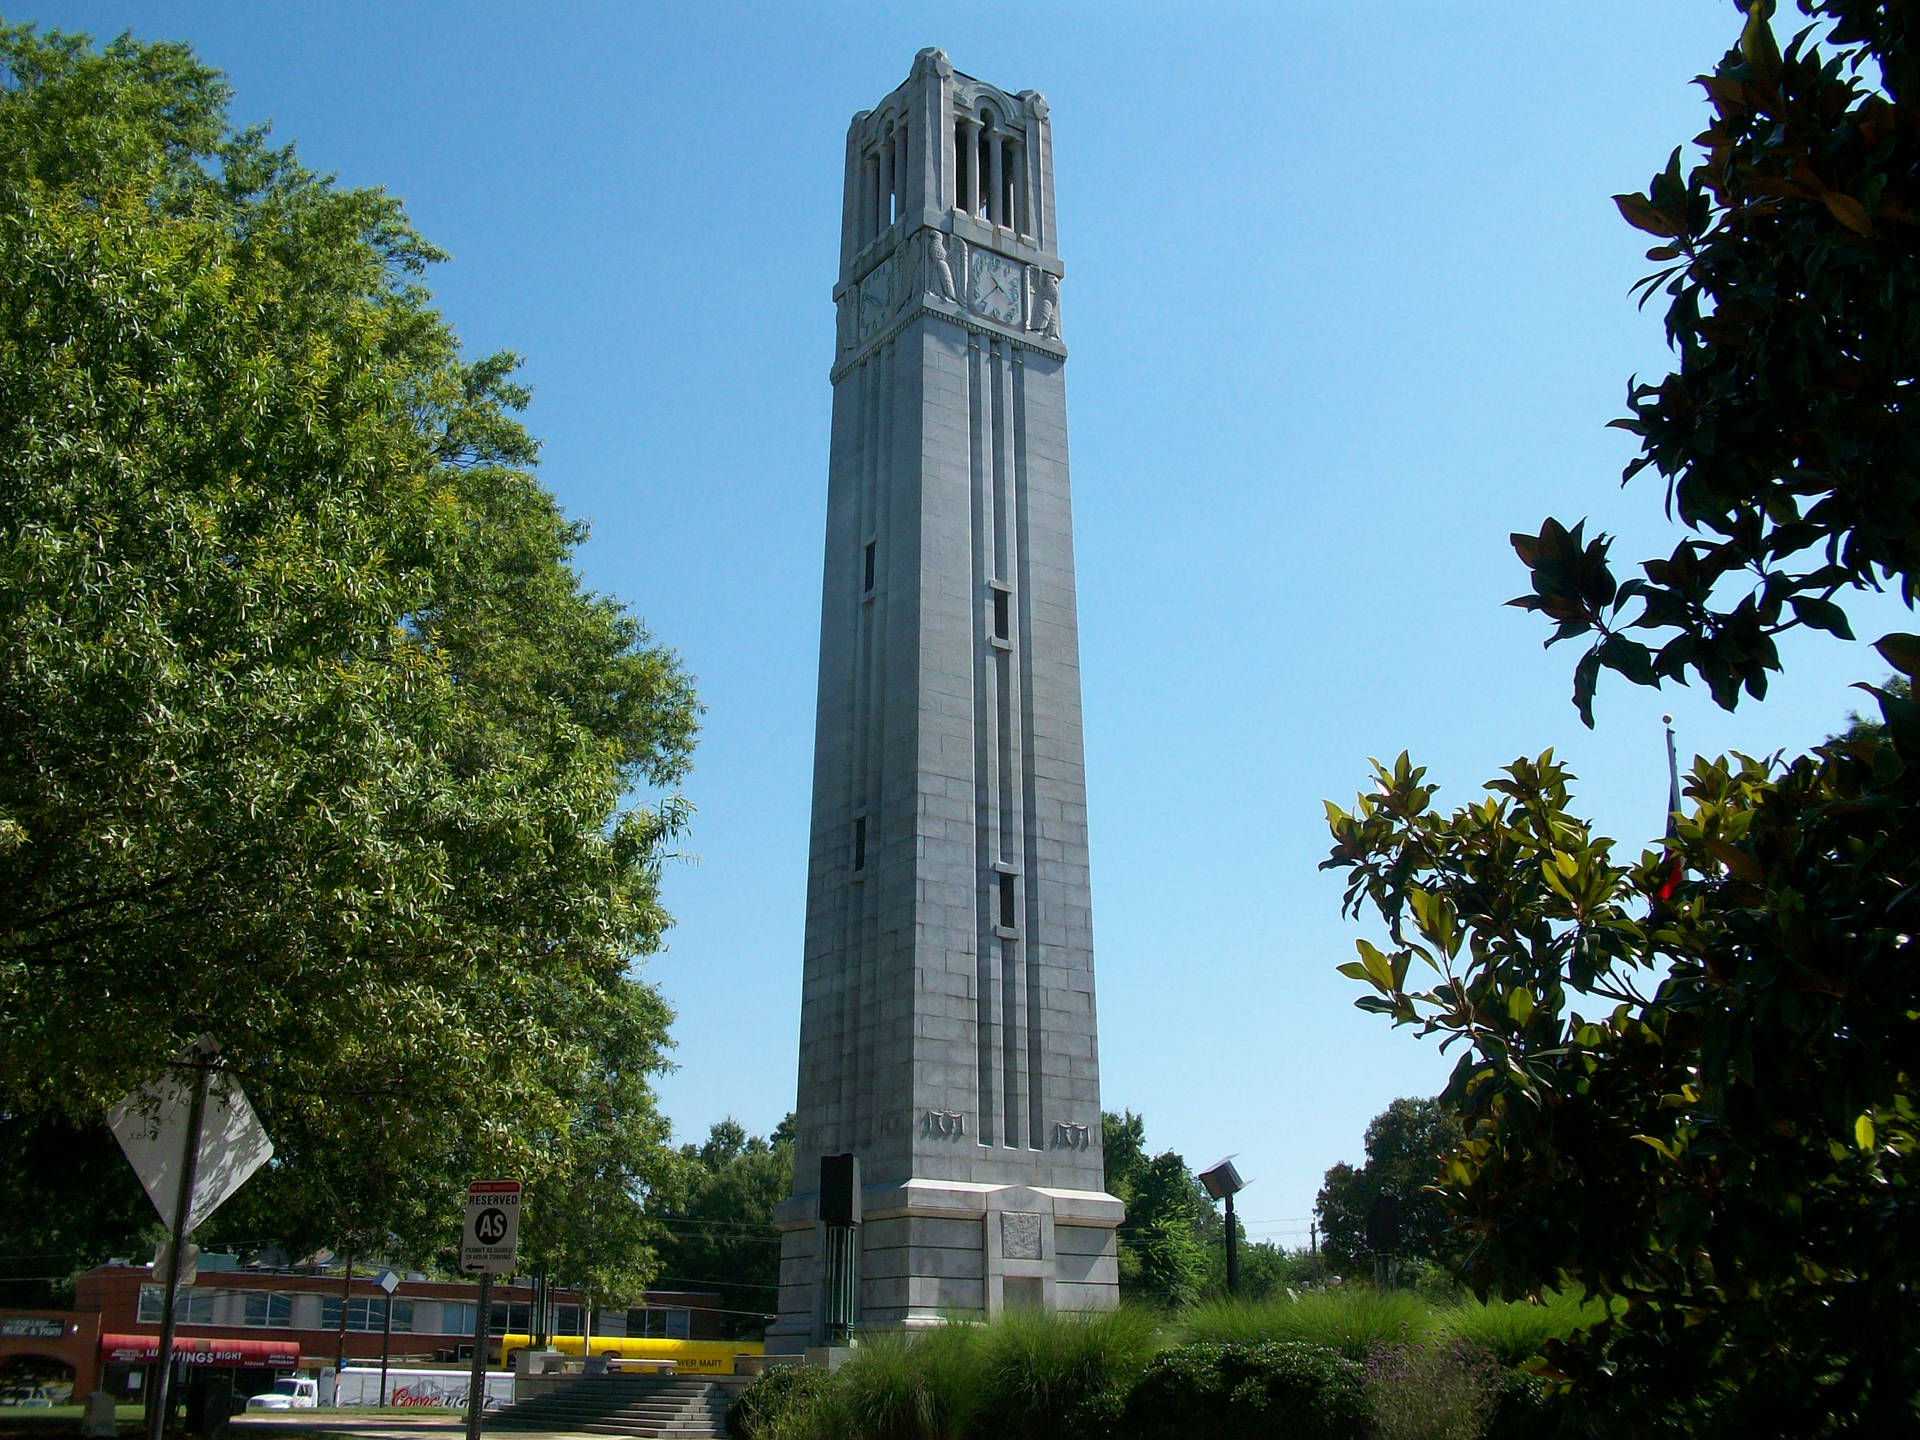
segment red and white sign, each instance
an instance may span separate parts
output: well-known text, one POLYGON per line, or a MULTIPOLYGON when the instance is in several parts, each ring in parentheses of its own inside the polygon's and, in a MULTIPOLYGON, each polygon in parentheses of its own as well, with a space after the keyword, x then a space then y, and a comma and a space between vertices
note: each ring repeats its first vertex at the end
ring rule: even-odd
MULTIPOLYGON (((175 1336, 173 1342, 173 1356, 183 1364, 229 1367, 291 1369, 299 1363, 299 1343, 294 1341, 284 1341, 175 1336)), ((145 1364, 158 1360, 158 1335, 109 1334, 101 1336, 102 1362, 112 1364, 145 1364)))
POLYGON ((461 1271, 468 1273, 511 1274, 515 1268, 522 1185, 519 1181, 472 1182, 468 1189, 461 1255, 461 1271))

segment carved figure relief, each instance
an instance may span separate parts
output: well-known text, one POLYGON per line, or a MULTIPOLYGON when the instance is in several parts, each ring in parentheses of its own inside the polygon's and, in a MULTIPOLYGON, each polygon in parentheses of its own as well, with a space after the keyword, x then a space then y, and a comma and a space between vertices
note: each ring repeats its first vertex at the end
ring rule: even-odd
POLYGON ((1052 1130, 1052 1148, 1060 1149, 1089 1150, 1091 1141, 1091 1125, 1077 1123, 1056 1123, 1052 1130))
POLYGON ((1019 1260, 1042 1260, 1042 1216, 1037 1213, 1007 1211, 1002 1213, 1002 1253, 1004 1258, 1019 1260))
POLYGON ((976 255, 971 275, 970 296, 972 308, 984 317, 1005 325, 1021 325, 1025 311, 1022 267, 1004 257, 989 253, 976 255))
POLYGON ((892 287, 894 263, 891 257, 875 267, 860 283, 858 309, 858 340, 863 342, 882 327, 894 309, 894 299, 892 287))
POLYGON ((928 288, 930 292, 949 302, 957 303, 957 293, 952 269, 948 257, 945 239, 941 232, 929 230, 927 234, 928 278, 928 288))
POLYGON ((964 1137, 964 1112, 930 1110, 925 1113, 922 1132, 929 1137, 956 1139, 964 1137))
POLYGON ((1058 277, 1046 271, 1040 271, 1036 287, 1033 319, 1031 327, 1045 338, 1058 341, 1061 337, 1059 307, 1060 299, 1060 283, 1058 277))

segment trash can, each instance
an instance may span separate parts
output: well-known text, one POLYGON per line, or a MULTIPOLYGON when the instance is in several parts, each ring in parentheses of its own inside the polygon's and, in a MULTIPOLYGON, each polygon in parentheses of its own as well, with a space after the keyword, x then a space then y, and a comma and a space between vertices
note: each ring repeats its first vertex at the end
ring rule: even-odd
POLYGON ((187 1428, 189 1433, 207 1440, 226 1440, 233 1407, 233 1382, 230 1372, 223 1370, 210 1370, 194 1374, 187 1387, 187 1428))

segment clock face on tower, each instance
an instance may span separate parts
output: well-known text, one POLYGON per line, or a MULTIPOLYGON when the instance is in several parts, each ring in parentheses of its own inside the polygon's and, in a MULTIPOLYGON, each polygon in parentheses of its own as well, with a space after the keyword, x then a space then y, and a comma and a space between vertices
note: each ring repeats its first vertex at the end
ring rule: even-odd
POLYGON ((1022 291, 1023 278, 1022 267, 1006 258, 988 253, 976 253, 970 279, 972 309, 985 317, 1007 325, 1019 325, 1023 314, 1022 291))

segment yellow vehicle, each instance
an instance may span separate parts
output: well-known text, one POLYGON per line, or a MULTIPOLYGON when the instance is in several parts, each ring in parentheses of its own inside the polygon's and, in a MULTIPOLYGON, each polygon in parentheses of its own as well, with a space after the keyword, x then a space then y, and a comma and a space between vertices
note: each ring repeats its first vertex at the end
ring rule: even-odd
MULTIPOLYGON (((594 1335, 588 1342, 591 1356, 619 1359, 673 1360, 675 1373, 727 1375, 735 1374, 736 1356, 758 1356, 764 1353, 763 1342, 742 1340, 699 1340, 608 1336, 594 1335)), ((527 1334, 504 1334, 499 1341, 504 1364, 511 1368, 516 1352, 532 1347, 532 1337, 527 1334)), ((554 1336, 548 1341, 548 1348, 573 1357, 582 1354, 582 1336, 554 1336)))

